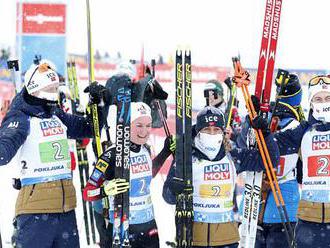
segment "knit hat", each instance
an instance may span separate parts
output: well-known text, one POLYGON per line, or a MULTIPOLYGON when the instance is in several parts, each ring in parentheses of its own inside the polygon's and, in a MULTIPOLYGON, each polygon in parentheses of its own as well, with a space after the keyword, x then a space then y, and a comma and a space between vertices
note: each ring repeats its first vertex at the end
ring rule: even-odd
POLYGON ((211 106, 207 106, 198 113, 197 118, 196 126, 195 128, 197 133, 204 128, 207 127, 213 126, 222 128, 223 130, 225 126, 225 119, 223 113, 217 108, 211 106))
POLYGON ((144 116, 148 117, 152 120, 151 114, 151 110, 149 106, 146 104, 142 102, 132 102, 131 105, 131 122, 132 122, 138 118, 140 117, 144 117, 144 116))
POLYGON ((308 99, 310 103, 312 99, 317 93, 318 93, 322 91, 329 92, 330 94, 330 78, 329 76, 321 75, 319 76, 317 76, 311 79, 309 83, 309 87, 308 92, 309 94, 308 99))
POLYGON ((124 61, 120 63, 116 66, 116 74, 121 75, 128 75, 131 80, 135 79, 137 75, 136 66, 133 64, 127 61, 124 61))
POLYGON ((302 98, 302 91, 298 76, 294 74, 289 74, 288 80, 282 88, 280 85, 277 85, 278 98, 280 102, 282 102, 288 104, 292 106, 296 106, 300 105, 302 98))
POLYGON ((24 83, 28 93, 31 94, 40 90, 46 87, 54 84, 58 84, 59 86, 59 77, 55 70, 50 67, 48 63, 43 63, 43 64, 31 66, 26 72, 24 78, 24 83))

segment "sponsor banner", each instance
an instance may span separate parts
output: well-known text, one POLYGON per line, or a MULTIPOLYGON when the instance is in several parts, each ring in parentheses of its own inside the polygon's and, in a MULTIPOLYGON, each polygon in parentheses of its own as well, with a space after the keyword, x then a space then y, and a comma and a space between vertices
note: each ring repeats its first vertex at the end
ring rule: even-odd
POLYGON ((53 4, 31 3, 22 3, 22 33, 25 34, 65 34, 66 26, 66 6, 63 4, 53 4))

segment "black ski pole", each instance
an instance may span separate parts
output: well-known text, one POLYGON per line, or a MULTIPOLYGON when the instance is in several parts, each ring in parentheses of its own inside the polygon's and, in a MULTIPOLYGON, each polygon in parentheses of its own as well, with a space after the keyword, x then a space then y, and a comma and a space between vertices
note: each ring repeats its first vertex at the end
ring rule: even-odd
MULTIPOLYGON (((167 137, 171 137, 169 136, 171 135, 168 127, 167 122, 164 115, 163 110, 162 111, 161 106, 159 100, 156 100, 156 103, 157 107, 161 120, 163 124, 164 130, 167 137)), ((156 64, 155 59, 153 59, 151 60, 152 72, 152 77, 154 80, 155 76, 155 66, 156 64)))
POLYGON ((16 79, 16 75, 15 75, 18 70, 19 72, 19 67, 18 60, 8 60, 7 62, 7 66, 11 71, 11 78, 12 78, 15 89, 15 94, 17 94, 17 88, 16 79))

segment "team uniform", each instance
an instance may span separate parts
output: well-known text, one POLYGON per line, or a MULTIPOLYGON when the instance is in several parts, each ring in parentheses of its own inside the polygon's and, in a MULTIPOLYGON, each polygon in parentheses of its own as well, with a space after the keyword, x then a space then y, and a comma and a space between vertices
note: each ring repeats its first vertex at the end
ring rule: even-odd
MULTIPOLYGON (((155 219, 153 205, 151 199, 150 185, 152 179, 157 173, 159 169, 171 152, 165 145, 164 149, 159 153, 157 157, 152 160, 149 147, 144 144, 136 144, 131 141, 130 148, 130 179, 129 183, 130 187, 129 194, 129 236, 131 247, 159 247, 159 242, 158 231, 155 219)), ((116 164, 115 153, 116 147, 112 146, 101 155, 91 176, 84 190, 83 195, 85 200, 92 201, 98 200, 109 196, 109 223, 107 230, 109 237, 109 241, 106 247, 111 247, 112 243, 112 232, 114 220, 114 195, 107 196, 104 189, 108 182, 115 179, 115 173, 114 169, 116 164)), ((145 103, 131 103, 132 108, 141 110, 142 108, 149 110, 147 116, 151 118, 150 109, 145 103)), ((132 122, 143 114, 134 114, 132 109, 132 122)))
MULTIPOLYGON (((196 131, 197 135, 194 137, 193 154, 192 152, 193 186, 194 190, 193 197, 194 220, 193 227, 193 245, 197 247, 237 247, 239 239, 237 224, 234 220, 234 191, 236 183, 236 174, 246 170, 262 170, 263 166, 259 153, 256 149, 234 149, 227 153, 223 145, 219 146, 218 149, 211 149, 207 143, 217 139, 216 134, 207 136, 207 140, 202 138, 205 148, 200 145, 200 130, 205 127, 211 123, 202 123, 205 117, 214 115, 223 119, 223 114, 218 110, 213 107, 208 107, 203 110, 197 118, 196 131), (211 154, 206 151, 215 150, 216 154, 211 154), (203 116, 203 111, 206 111, 203 116)), ((175 163, 171 168, 168 176, 163 188, 163 196, 166 202, 170 204, 176 204, 175 194, 178 193, 176 188, 177 183, 175 179, 175 163)), ((265 138, 274 163, 278 158, 278 151, 274 143, 272 135, 270 135, 265 138)), ((213 123, 213 125, 224 128, 224 121, 221 123, 213 123)))
MULTIPOLYGON (((273 193, 270 188, 267 178, 263 179, 262 192, 262 197, 261 206, 259 210, 258 225, 255 247, 258 248, 265 248, 288 247, 288 243, 279 212, 275 202, 273 193)), ((279 122, 275 131, 280 132, 297 127, 300 123, 301 117, 298 110, 301 102, 302 92, 298 77, 294 74, 289 74, 285 87, 278 85, 277 92, 278 103, 274 105, 272 112, 272 118, 278 118, 279 122)), ((297 167, 301 170, 301 161, 299 158, 298 151, 295 151, 288 154, 282 154, 280 158, 279 163, 276 168, 276 174, 279 185, 286 207, 290 223, 294 229, 297 220, 296 216, 300 197, 297 176, 298 178, 297 167)), ((238 143, 239 146, 246 147, 246 144, 240 141, 246 140, 246 130, 243 130, 238 143)), ((243 200, 240 207, 241 213, 243 209, 243 200)))
POLYGON ((46 63, 32 68, 26 74, 25 86, 22 90, 14 99, 0 129, 0 165, 6 165, 16 154, 20 165, 20 189, 16 203, 15 213, 17 228, 14 238, 15 247, 79 247, 79 236, 76 223, 75 211, 76 203, 76 192, 72 181, 71 160, 68 139, 92 137, 91 123, 89 119, 68 114, 55 105, 57 92, 44 92, 37 97, 32 94, 46 87, 58 84, 58 76, 46 63))
POLYGON ((330 96, 329 78, 325 76, 319 76, 310 80, 309 89, 309 99, 312 106, 308 121, 302 122, 298 127, 275 134, 275 135, 281 154, 293 154, 300 150, 302 162, 302 178, 301 197, 297 214, 298 220, 295 231, 296 244, 298 248, 313 247, 325 247, 330 245, 330 243, 326 237, 330 235, 330 231, 328 227, 330 220, 330 193, 329 189, 330 183, 328 165, 330 153, 329 145, 330 129, 330 120, 328 111, 329 107, 329 94, 330 96), (319 94, 328 94, 325 102, 317 102, 318 98, 322 99, 319 94))

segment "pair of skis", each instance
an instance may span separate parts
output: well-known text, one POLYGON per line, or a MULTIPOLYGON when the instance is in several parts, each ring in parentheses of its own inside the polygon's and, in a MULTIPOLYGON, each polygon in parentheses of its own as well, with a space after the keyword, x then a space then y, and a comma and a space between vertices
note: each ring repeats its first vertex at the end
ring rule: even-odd
MULTIPOLYGON (((131 85, 126 80, 125 82, 116 82, 116 98, 115 103, 117 107, 116 138, 116 151, 115 174, 115 178, 125 178, 129 183, 130 167, 130 114, 131 92, 131 85)), ((124 193, 116 195, 114 199, 114 213, 113 236, 112 248, 130 247, 129 234, 129 191, 124 193)), ((94 62, 91 38, 91 24, 89 0, 86 0, 87 24, 88 52, 89 78, 90 83, 94 82, 94 62)), ((100 139, 99 124, 96 104, 91 104, 91 111, 93 123, 94 139, 98 158, 102 154, 102 149, 100 139)))
MULTIPOLYGON (((115 165, 115 178, 123 178, 129 182, 130 180, 130 131, 131 111, 130 107, 131 101, 131 85, 127 80, 122 82, 117 82, 114 86, 116 89, 116 99, 115 103, 117 107, 116 132, 116 139, 115 144, 116 148, 115 157, 116 158, 115 165)), ((130 247, 129 232, 129 191, 125 192, 126 193, 119 194, 114 197, 114 212, 113 235, 113 241, 112 248, 130 247)))
MULTIPOLYGON (((71 60, 67 62, 67 73, 70 91, 72 99, 72 114, 79 114, 78 107, 79 109, 80 101, 79 90, 78 86, 76 70, 75 62, 71 60)), ((84 187, 86 183, 89 178, 89 164, 87 155, 87 151, 85 146, 81 144, 82 140, 78 140, 75 144, 78 161, 79 177, 80 178, 81 192, 83 192, 84 187)), ((91 202, 86 203, 82 198, 83 214, 84 218, 86 237, 87 244, 90 245, 90 230, 91 229, 92 238, 94 245, 96 242, 95 228, 94 221, 94 216, 93 207, 91 202), (88 212, 87 209, 87 203, 88 205, 88 212), (89 211, 89 217, 87 216, 89 211), (89 222, 90 224, 90 229, 89 228, 89 222)))
MULTIPOLYGON (((280 17, 282 4, 282 0, 268 0, 266 4, 261 46, 257 75, 255 90, 255 96, 261 100, 260 109, 264 117, 267 118, 267 114, 270 108, 269 106, 272 82, 279 29, 280 17)), ((246 176, 243 207, 243 215, 242 220, 240 248, 250 248, 254 247, 256 236, 258 222, 259 208, 261 196, 261 188, 263 176, 263 172, 247 172, 246 176)), ((279 188, 276 175, 273 169, 272 163, 261 130, 256 130, 255 136, 266 170, 266 172, 282 222, 285 231, 289 246, 294 247, 294 242, 293 231, 289 221, 284 201, 279 188)), ((241 86, 249 114, 251 120, 257 116, 247 88, 249 81, 249 75, 241 66, 238 58, 233 59, 235 71, 235 77, 236 83, 241 86)))
POLYGON ((192 77, 191 56, 191 52, 188 50, 184 52, 184 61, 183 58, 183 51, 177 49, 176 54, 176 62, 175 66, 176 76, 176 151, 175 155, 176 171, 176 178, 184 183, 185 187, 184 191, 176 196, 176 209, 175 213, 176 231, 176 242, 178 248, 185 247, 192 247, 192 227, 194 215, 193 208, 193 196, 192 173, 192 126, 191 122, 192 114, 192 77))

